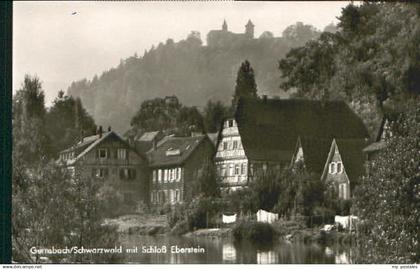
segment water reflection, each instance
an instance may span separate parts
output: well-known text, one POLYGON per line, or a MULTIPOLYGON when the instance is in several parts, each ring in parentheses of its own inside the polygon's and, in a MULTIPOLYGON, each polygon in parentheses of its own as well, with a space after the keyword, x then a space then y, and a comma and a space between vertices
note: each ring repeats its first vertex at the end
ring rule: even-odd
POLYGON ((131 254, 126 254, 124 258, 125 263, 166 264, 208 263, 266 264, 292 263, 303 264, 324 263, 328 264, 333 263, 351 263, 350 247, 345 248, 336 246, 325 247, 315 244, 294 243, 286 242, 278 242, 271 245, 258 246, 249 242, 235 242, 231 239, 227 238, 203 237, 197 238, 166 236, 149 236, 127 235, 120 238, 125 248, 138 246, 140 252, 131 254), (205 253, 175 253, 170 250, 175 246, 181 248, 199 247, 205 249, 205 253), (155 246, 159 248, 166 247, 167 253, 142 253, 142 247, 155 246))
POLYGON ((223 262, 226 263, 235 263, 236 261, 236 250, 233 244, 234 243, 229 242, 225 242, 223 245, 223 262))
POLYGON ((274 264, 278 263, 278 257, 277 253, 272 250, 270 251, 258 251, 257 254, 257 263, 260 264, 274 264))

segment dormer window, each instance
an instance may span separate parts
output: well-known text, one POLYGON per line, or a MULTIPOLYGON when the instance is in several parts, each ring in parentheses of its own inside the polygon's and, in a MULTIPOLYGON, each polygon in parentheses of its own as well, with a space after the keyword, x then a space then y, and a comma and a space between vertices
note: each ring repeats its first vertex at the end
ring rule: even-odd
POLYGON ((336 170, 337 168, 336 164, 335 162, 331 162, 329 166, 329 172, 330 174, 334 174, 338 171, 336 170))
POLYGON ((337 162, 336 166, 337 164, 337 174, 341 174, 343 171, 343 167, 342 162, 337 162))
POLYGON ((228 123, 228 127, 233 127, 233 120, 229 120, 228 123))
POLYGON ((175 149, 169 148, 166 152, 166 156, 176 156, 181 154, 180 150, 179 149, 175 149))

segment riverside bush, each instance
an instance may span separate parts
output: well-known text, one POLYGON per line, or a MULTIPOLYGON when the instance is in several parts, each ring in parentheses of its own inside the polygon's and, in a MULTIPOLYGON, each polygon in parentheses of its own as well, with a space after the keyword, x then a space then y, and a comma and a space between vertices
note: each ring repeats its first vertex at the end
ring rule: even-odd
POLYGON ((268 223, 254 222, 241 222, 233 228, 233 235, 235 239, 239 241, 242 240, 248 240, 254 242, 261 243, 272 242, 274 237, 276 233, 272 226, 268 223))

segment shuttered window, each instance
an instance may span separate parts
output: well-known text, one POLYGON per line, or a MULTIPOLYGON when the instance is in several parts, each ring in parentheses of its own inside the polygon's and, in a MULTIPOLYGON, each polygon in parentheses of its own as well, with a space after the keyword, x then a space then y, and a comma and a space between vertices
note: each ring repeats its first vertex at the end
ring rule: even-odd
POLYGON ((123 160, 127 159, 127 150, 124 148, 119 148, 117 151, 117 158, 119 159, 123 159, 123 160))
POLYGON ((136 177, 136 169, 134 168, 121 168, 119 172, 119 176, 121 180, 128 180, 130 181, 135 179, 136 177))

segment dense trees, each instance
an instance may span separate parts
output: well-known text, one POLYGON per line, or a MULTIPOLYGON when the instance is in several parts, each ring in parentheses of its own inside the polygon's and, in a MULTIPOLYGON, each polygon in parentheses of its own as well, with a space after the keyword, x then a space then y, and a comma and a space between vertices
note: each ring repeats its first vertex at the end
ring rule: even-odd
POLYGON ((38 162, 46 158, 49 151, 48 145, 49 140, 46 131, 43 127, 45 126, 45 119, 46 111, 44 103, 44 95, 41 82, 38 77, 32 77, 26 74, 21 89, 18 90, 13 100, 13 114, 12 118, 13 132, 13 143, 14 153, 19 154, 15 161, 25 163, 31 166, 36 166, 38 162))
POLYGON ((212 102, 214 101, 209 100, 206 105, 204 109, 204 123, 206 132, 211 133, 218 132, 220 129, 222 124, 225 117, 229 116, 229 108, 225 106, 222 102, 218 101, 212 102))
POLYGON ((368 262, 383 263, 418 263, 420 259, 419 237, 420 229, 420 107, 411 102, 409 109, 401 115, 398 121, 393 124, 393 135, 387 142, 387 146, 384 151, 379 154, 378 158, 369 164, 369 174, 363 179, 362 183, 356 191, 356 207, 358 216, 363 220, 363 226, 360 230, 359 237, 359 244, 363 253, 359 258, 358 262, 364 263, 368 262))
POLYGON ((312 40, 316 38, 320 35, 320 33, 316 28, 311 25, 304 24, 303 22, 298 22, 293 25, 288 26, 284 31, 283 30, 282 36, 291 42, 292 42, 298 46, 300 46, 304 45, 307 41, 312 40))
POLYGON ((52 106, 49 110, 46 117, 46 123, 45 128, 50 138, 51 143, 50 146, 51 156, 57 157, 58 152, 72 145, 76 141, 82 137, 94 134, 96 130, 96 126, 93 119, 86 111, 82 105, 80 98, 74 98, 70 96, 66 96, 64 92, 60 91, 52 106))
POLYGON ((348 5, 339 17, 338 32, 323 33, 318 39, 309 42, 303 47, 292 49, 285 59, 281 60, 279 66, 284 78, 282 85, 285 89, 294 89, 299 97, 315 99, 342 99, 347 101, 360 115, 371 131, 375 130, 383 114, 396 113, 400 115, 400 119, 392 123, 393 137, 386 142, 386 149, 378 153, 378 158, 368 163, 369 173, 355 190, 354 205, 352 209, 361 219, 358 242, 361 253, 356 262, 397 263, 420 262, 419 236, 420 231, 419 198, 420 120, 419 116, 420 90, 419 76, 420 72, 420 52, 417 47, 420 42, 420 16, 418 4, 400 3, 374 3, 364 2, 361 6, 348 5))
MULTIPOLYGON (((95 246, 114 247, 117 238, 115 228, 103 225, 103 198, 98 194, 99 184, 91 179, 71 175, 62 167, 56 164, 54 156, 68 144, 73 143, 78 134, 73 134, 75 130, 89 130, 95 126, 93 121, 83 108, 79 100, 75 100, 60 93, 53 106, 48 112, 44 105, 44 96, 39 78, 26 75, 22 87, 16 94, 13 101, 13 149, 12 156, 13 162, 12 185, 12 237, 13 257, 14 261, 26 263, 40 262, 41 255, 30 254, 30 247, 42 248, 74 246, 84 247, 95 246)), ((80 255, 54 255, 50 257, 53 262, 95 262, 114 261, 114 257, 96 257, 80 255)))
POLYGON ((146 51, 140 56, 135 55, 122 60, 120 65, 105 71, 89 80, 85 79, 72 83, 68 90, 68 95, 80 97, 88 112, 94 117, 97 124, 102 125, 110 125, 116 130, 123 132, 129 128, 129 122, 140 104, 144 101, 168 95, 176 95, 184 105, 201 107, 205 106, 208 100, 220 101, 225 105, 231 105, 232 89, 241 63, 247 58, 252 64, 254 69, 258 71, 256 82, 269 95, 285 96, 284 92, 278 88, 279 82, 279 75, 276 67, 277 59, 283 58, 289 49, 301 45, 314 35, 309 32, 315 30, 312 26, 297 24, 288 37, 274 37, 270 32, 265 32, 261 37, 248 42, 240 38, 234 41, 227 40, 225 47, 210 47, 201 45, 200 33, 193 32, 184 40, 177 42, 170 39, 146 51))
POLYGON ((164 131, 169 134, 175 134, 181 136, 189 136, 193 132, 206 132, 211 133, 219 131, 222 121, 229 113, 229 109, 220 102, 214 102, 209 100, 203 111, 199 111, 197 107, 190 107, 182 105, 174 95, 170 97, 162 98, 156 98, 151 100, 147 100, 143 102, 131 121, 132 129, 134 133, 140 135, 146 132, 160 130, 164 131))
POLYGON ((250 64, 248 60, 245 60, 241 65, 238 71, 237 76, 235 90, 232 102, 232 103, 234 107, 237 103, 240 97, 246 97, 257 98, 257 85, 255 81, 255 76, 254 71, 250 64))
MULTIPOLYGON (((241 211, 244 213, 250 212, 254 213, 260 209, 279 213, 282 216, 288 218, 298 215, 311 216, 319 214, 320 209, 325 206, 324 199, 326 187, 323 182, 319 181, 319 176, 312 175, 306 171, 301 163, 293 167, 284 167, 284 169, 269 169, 265 172, 256 173, 254 180, 251 181, 246 188, 233 192, 226 197, 228 200, 231 211, 241 211)), ((332 207, 327 209, 331 211, 332 207)))
POLYGON ((320 99, 343 99, 349 102, 352 106, 362 117, 372 132, 380 120, 383 104, 392 101, 403 101, 413 95, 419 95, 420 87, 418 76, 420 69, 419 61, 420 55, 417 45, 420 39, 420 19, 417 5, 402 3, 395 4, 387 3, 364 3, 359 6, 350 5, 345 8, 339 18, 338 31, 334 33, 323 33, 319 39, 309 42, 303 47, 290 50, 286 58, 280 61, 280 68, 284 80, 281 86, 286 90, 295 88, 298 96, 320 99))
POLYGON ((159 130, 167 132, 169 134, 174 134, 183 136, 187 136, 191 135, 191 132, 204 132, 204 122, 203 117, 196 107, 188 107, 181 104, 175 96, 164 98, 157 98, 143 102, 134 117, 132 118, 131 123, 133 129, 135 133, 140 135, 145 132, 159 130))

